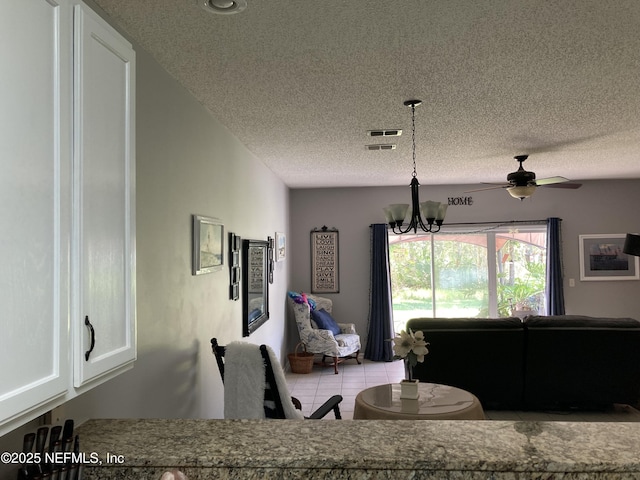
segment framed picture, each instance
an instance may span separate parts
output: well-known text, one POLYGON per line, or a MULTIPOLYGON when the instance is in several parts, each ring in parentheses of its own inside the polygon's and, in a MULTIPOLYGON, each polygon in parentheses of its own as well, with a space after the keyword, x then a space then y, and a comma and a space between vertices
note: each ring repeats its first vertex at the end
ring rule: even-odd
POLYGON ((275 262, 279 262, 284 260, 286 256, 286 235, 281 232, 275 232, 275 262))
POLYGON ((639 280, 639 257, 625 254, 623 250, 626 234, 597 234, 593 235, 579 235, 580 263, 580 280, 585 281, 639 280))
POLYGON ((274 281, 274 255, 275 255, 274 251, 275 241, 273 237, 267 237, 268 247, 268 280, 271 285, 274 281))
POLYGON ((193 243, 192 274, 199 275, 213 272, 222 269, 224 262, 224 226, 218 219, 197 215, 193 215, 192 225, 193 243))
POLYGON ((229 263, 230 285, 229 295, 231 300, 238 301, 240 294, 240 277, 241 279, 240 270, 240 254, 241 238, 232 232, 229 232, 228 238, 229 248, 229 263))
POLYGON ((338 245, 338 231, 334 229, 332 231, 325 226, 320 229, 314 229, 311 233, 311 293, 339 293, 339 268, 338 245))

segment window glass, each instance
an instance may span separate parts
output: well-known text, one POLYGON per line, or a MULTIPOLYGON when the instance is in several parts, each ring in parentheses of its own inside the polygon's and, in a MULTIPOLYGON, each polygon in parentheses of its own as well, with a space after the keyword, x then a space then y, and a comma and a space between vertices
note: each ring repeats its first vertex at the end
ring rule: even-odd
POLYGON ((389 235, 394 320, 396 331, 404 329, 408 319, 420 317, 476 317, 480 318, 514 316, 523 316, 536 313, 545 315, 546 225, 521 226, 517 229, 494 228, 480 232, 451 231, 446 233, 414 235, 389 235))

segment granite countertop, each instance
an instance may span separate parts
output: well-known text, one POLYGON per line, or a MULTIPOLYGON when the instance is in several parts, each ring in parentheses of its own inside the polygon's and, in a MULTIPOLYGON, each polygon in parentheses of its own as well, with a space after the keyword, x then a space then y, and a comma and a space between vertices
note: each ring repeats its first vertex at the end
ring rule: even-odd
POLYGON ((82 452, 100 461, 101 465, 84 464, 84 479, 120 478, 159 479, 164 471, 177 467, 191 479, 215 478, 341 479, 474 479, 478 478, 507 479, 541 478, 584 479, 640 479, 640 425, 636 423, 591 423, 440 420, 436 421, 350 420, 336 421, 249 420, 92 420, 77 428, 82 452))

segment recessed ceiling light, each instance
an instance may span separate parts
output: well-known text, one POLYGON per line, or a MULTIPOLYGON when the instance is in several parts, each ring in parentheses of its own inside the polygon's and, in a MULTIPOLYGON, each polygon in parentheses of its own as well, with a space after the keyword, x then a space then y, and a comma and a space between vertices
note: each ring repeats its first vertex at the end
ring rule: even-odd
POLYGON ((211 13, 220 14, 226 14, 226 15, 238 13, 245 9, 247 6, 246 0, 197 0, 201 7, 207 11, 211 13))

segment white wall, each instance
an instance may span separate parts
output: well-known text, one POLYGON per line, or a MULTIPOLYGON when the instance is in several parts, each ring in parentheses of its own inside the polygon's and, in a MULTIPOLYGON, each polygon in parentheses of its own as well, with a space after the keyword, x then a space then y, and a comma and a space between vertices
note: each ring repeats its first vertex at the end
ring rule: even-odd
MULTIPOLYGON (((640 281, 581 282, 579 272, 578 235, 583 234, 639 232, 640 228, 637 206, 640 202, 640 179, 613 181, 588 181, 578 190, 541 188, 529 199, 522 202, 511 197, 503 189, 465 194, 472 186, 422 186, 420 192, 422 202, 429 199, 444 201, 449 197, 473 196, 473 206, 450 206, 446 218, 447 223, 545 219, 550 216, 562 218, 563 249, 565 273, 565 297, 567 314, 580 314, 598 316, 629 316, 640 319, 640 281), (568 287, 568 278, 575 279, 576 287, 568 287)), ((338 320, 356 323, 358 330, 366 335, 368 314, 369 250, 369 224, 385 222, 381 208, 391 203, 407 203, 411 200, 408 187, 397 187, 321 189, 292 189, 290 198, 291 232, 289 241, 292 266, 291 289, 310 292, 310 230, 324 226, 339 229, 340 279, 340 294, 324 294, 334 300, 334 312, 338 320)))

